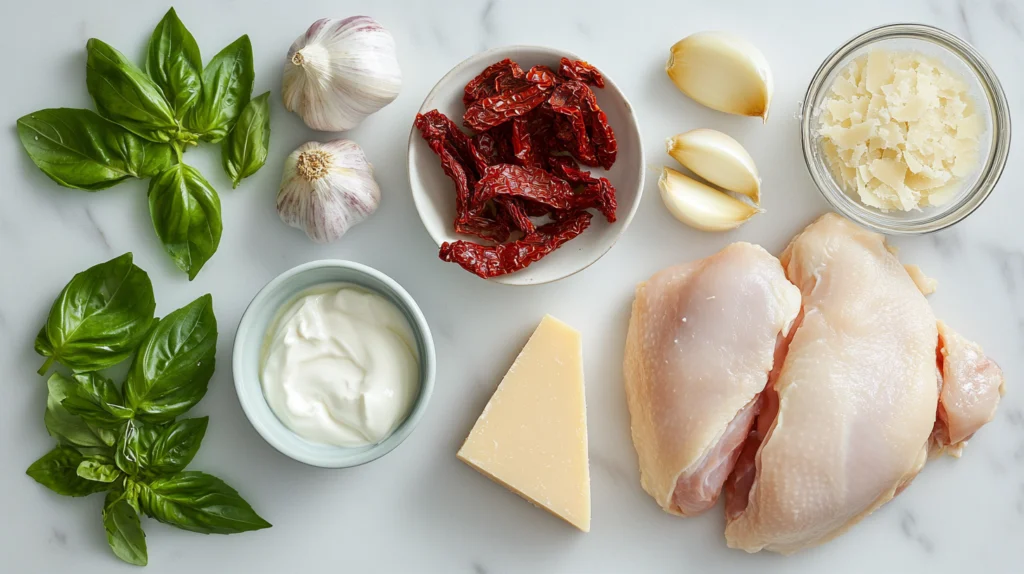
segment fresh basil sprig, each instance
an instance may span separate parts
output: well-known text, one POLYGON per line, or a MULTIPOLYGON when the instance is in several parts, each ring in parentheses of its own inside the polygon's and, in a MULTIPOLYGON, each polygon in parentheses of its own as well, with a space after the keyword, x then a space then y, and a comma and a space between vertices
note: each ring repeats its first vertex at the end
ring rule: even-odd
POLYGON ((88 89, 100 114, 142 137, 153 142, 168 142, 173 140, 179 130, 173 111, 160 89, 153 80, 118 51, 100 40, 93 38, 87 42, 87 66, 86 81, 88 89))
POLYGON ((69 446, 59 445, 36 461, 27 469, 26 473, 38 482, 55 492, 64 496, 79 497, 102 491, 107 490, 109 485, 79 477, 77 470, 79 466, 85 459, 82 454, 69 446))
POLYGON ((190 531, 207 534, 231 534, 266 528, 271 525, 256 514, 248 503, 232 488, 216 477, 197 471, 183 472, 142 485, 139 500, 141 508, 149 516, 159 521, 190 531))
POLYGON ((150 142, 89 110, 60 108, 41 110, 20 118, 17 123, 19 138, 35 164, 47 175, 62 186, 92 191, 108 188, 129 178, 149 178, 164 169, 172 163, 172 149, 170 145, 150 142))
POLYGON ((150 35, 144 71, 117 50, 98 39, 88 40, 86 82, 98 112, 63 108, 42 110, 24 116, 17 121, 19 139, 31 159, 45 174, 62 186, 96 192, 131 178, 152 179, 149 197, 154 227, 168 253, 191 280, 217 250, 221 232, 220 202, 215 190, 197 170, 182 163, 185 152, 200 141, 218 142, 233 134, 224 147, 224 167, 234 186, 264 165, 269 141, 269 101, 265 98, 250 106, 254 77, 252 45, 247 35, 239 38, 216 55, 204 69, 198 44, 172 7, 150 35), (234 129, 243 113, 246 121, 240 130, 234 129), (183 191, 174 195, 166 191, 171 185, 183 191))
POLYGON ((64 288, 51 307, 49 315, 35 342, 36 352, 48 358, 38 372, 43 375, 53 362, 57 361, 77 372, 92 371, 108 368, 126 359, 141 342, 154 320, 155 301, 151 282, 147 274, 133 263, 131 252, 76 274, 64 288))
POLYGON ((227 135, 250 99, 254 81, 253 53, 250 39, 247 35, 243 35, 216 55, 205 68, 202 79, 202 96, 199 102, 191 111, 186 120, 186 126, 206 141, 217 143, 227 135))
POLYGON ((67 395, 61 403, 67 411, 74 415, 78 415, 84 421, 97 427, 113 429, 119 427, 121 423, 132 418, 135 413, 130 409, 122 405, 123 401, 120 391, 112 380, 97 373, 80 373, 73 376, 77 384, 70 386, 67 395))
POLYGON ((234 128, 222 144, 222 161, 225 171, 232 178, 233 188, 237 188, 242 179, 254 174, 265 164, 268 154, 270 134, 269 113, 269 91, 250 101, 243 110, 234 128))
POLYGON ((194 278, 217 249, 222 233, 221 206, 219 197, 212 187, 195 168, 184 164, 178 164, 168 168, 149 181, 148 197, 151 217, 154 228, 166 251, 172 258, 178 268, 188 273, 190 280, 194 278))
POLYGON ((155 29, 149 42, 146 66, 148 74, 162 90, 167 102, 171 104, 176 119, 180 120, 184 115, 197 101, 201 93, 202 61, 199 48, 194 38, 171 8, 155 29))
POLYGON ((199 449, 208 427, 209 417, 177 419, 202 400, 215 368, 217 326, 211 295, 205 295, 157 321, 152 318, 155 304, 147 274, 132 264, 130 253, 76 275, 54 303, 48 323, 57 321, 52 334, 47 326, 41 333, 52 361, 63 363, 68 359, 112 366, 129 355, 134 356, 125 381, 121 386, 98 372, 54 373, 48 380, 44 424, 58 445, 30 466, 26 474, 60 495, 81 496, 107 491, 101 518, 114 555, 131 564, 145 565, 148 561, 145 537, 139 517, 142 511, 159 521, 196 532, 229 534, 270 527, 233 488, 209 474, 185 470, 199 449), (123 310, 140 306, 134 315, 123 310), (126 299, 132 292, 138 301, 126 299))
POLYGON ((148 564, 148 555, 145 536, 137 509, 127 498, 127 493, 111 491, 106 496, 102 513, 102 518, 107 537, 108 543, 116 556, 122 560, 133 565, 144 566, 148 564))
POLYGON ((74 392, 78 382, 55 372, 47 381, 48 393, 46 410, 44 414, 44 424, 49 434, 61 444, 72 447, 79 452, 86 455, 101 455, 112 456, 113 452, 112 448, 116 443, 117 437, 114 431, 89 424, 80 417, 72 414, 63 405, 63 401, 74 392))

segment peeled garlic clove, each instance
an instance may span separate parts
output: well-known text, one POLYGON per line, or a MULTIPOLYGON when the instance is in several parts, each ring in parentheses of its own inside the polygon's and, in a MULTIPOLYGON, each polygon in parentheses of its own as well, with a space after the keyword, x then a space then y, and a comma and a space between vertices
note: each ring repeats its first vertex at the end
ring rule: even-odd
POLYGON ((282 183, 277 198, 277 212, 286 224, 304 230, 310 239, 319 243, 331 242, 342 236, 348 229, 364 220, 376 210, 380 201, 380 189, 373 177, 373 169, 359 145, 349 140, 338 139, 327 143, 311 142, 302 145, 287 158, 282 183))
POLYGON ((692 179, 677 171, 666 167, 663 171, 658 183, 662 199, 667 208, 677 220, 697 229, 707 231, 723 231, 735 229, 761 210, 711 187, 692 179))
POLYGON ((323 19, 316 22, 294 42, 288 53, 282 86, 282 95, 286 109, 298 113, 310 128, 326 131, 341 131, 353 128, 369 115, 384 107, 396 98, 401 86, 401 73, 397 58, 394 40, 390 33, 372 18, 365 16, 354 16, 343 20, 323 19))
POLYGON ((724 133, 715 130, 700 128, 669 138, 666 143, 668 154, 684 166, 705 180, 724 189, 749 197, 755 204, 759 204, 760 181, 756 167, 752 158, 739 142, 724 133))
POLYGON ((687 37, 675 44, 671 49, 666 71, 678 88, 697 102, 716 110, 737 115, 758 116, 766 120, 773 92, 773 79, 767 60, 759 50, 746 40, 724 32, 700 32, 687 37))

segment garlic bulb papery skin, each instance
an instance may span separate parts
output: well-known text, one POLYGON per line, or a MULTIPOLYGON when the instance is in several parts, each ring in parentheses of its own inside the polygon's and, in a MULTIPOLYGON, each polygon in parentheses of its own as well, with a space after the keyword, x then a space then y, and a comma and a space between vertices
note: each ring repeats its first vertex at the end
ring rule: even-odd
POLYGON ((395 43, 391 34, 372 18, 365 16, 356 16, 343 19, 320 19, 292 44, 287 56, 282 87, 283 101, 287 110, 298 113, 310 128, 325 131, 343 131, 355 127, 367 117, 392 102, 398 95, 401 85, 401 73, 397 58, 395 43))
POLYGON ((309 238, 318 243, 327 243, 337 240, 351 227, 361 222, 377 210, 380 202, 380 189, 373 177, 373 169, 359 145, 349 140, 339 139, 327 143, 309 142, 299 147, 286 160, 282 182, 277 198, 277 212, 286 224, 304 230, 309 238))
POLYGON ((761 117, 766 122, 773 93, 773 77, 767 60, 761 51, 744 39, 725 32, 710 31, 697 33, 687 37, 672 46, 665 71, 679 89, 699 103, 716 110, 732 114, 761 117))

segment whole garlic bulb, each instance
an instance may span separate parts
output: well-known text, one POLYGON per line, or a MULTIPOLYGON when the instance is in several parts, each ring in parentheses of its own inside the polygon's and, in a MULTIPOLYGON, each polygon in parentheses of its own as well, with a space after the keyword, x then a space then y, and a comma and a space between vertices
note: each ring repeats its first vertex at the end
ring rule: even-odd
POLYGON ((281 186, 277 198, 277 212, 286 224, 304 230, 310 239, 320 244, 337 240, 351 227, 359 223, 376 211, 380 201, 380 189, 373 177, 373 169, 359 145, 349 140, 339 139, 327 143, 311 142, 302 145, 287 157, 281 186))
POLYGON ((341 131, 353 128, 369 115, 381 109, 396 98, 401 86, 401 72, 398 64, 394 40, 390 33, 372 18, 365 16, 356 16, 343 19, 320 19, 291 45, 284 73, 282 90, 285 109, 298 113, 310 128, 326 131, 341 131))

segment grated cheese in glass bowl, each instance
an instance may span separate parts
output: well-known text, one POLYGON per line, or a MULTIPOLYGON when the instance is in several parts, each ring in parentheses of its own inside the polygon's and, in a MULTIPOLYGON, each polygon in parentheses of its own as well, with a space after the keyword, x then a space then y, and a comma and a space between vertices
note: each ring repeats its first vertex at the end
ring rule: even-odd
POLYGON ((1008 156, 1010 129, 1009 108, 997 77, 981 56, 967 43, 942 30, 923 25, 897 24, 872 29, 851 40, 827 58, 814 76, 804 100, 801 123, 804 157, 811 175, 822 194, 838 212, 867 227, 889 234, 917 234, 940 230, 964 218, 976 209, 995 187, 1008 156))

